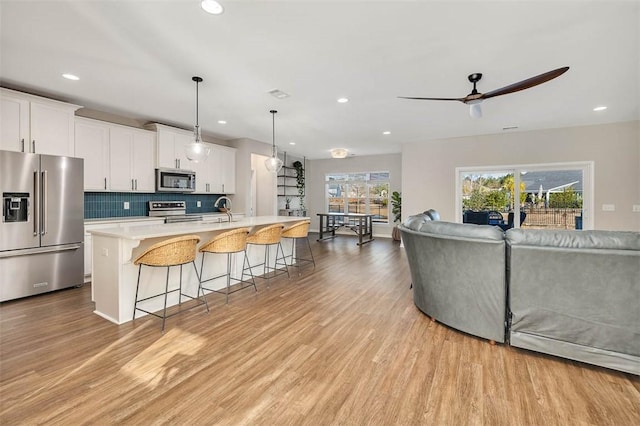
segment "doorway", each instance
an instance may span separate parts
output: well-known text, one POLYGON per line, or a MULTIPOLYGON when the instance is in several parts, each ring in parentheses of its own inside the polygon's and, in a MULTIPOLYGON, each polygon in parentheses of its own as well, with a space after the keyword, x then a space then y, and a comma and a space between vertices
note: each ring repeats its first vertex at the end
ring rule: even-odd
POLYGON ((250 205, 248 211, 248 216, 266 216, 277 215, 276 186, 276 175, 268 171, 264 164, 269 157, 263 155, 251 153, 251 176, 250 205))

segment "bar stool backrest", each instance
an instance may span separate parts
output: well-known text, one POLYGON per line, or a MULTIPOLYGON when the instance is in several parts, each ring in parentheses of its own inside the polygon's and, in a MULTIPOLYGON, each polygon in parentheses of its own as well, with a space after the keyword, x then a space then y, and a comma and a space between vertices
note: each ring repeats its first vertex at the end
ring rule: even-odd
POLYGON ((233 253, 245 250, 249 228, 245 227, 231 230, 218 235, 201 246, 199 250, 200 252, 221 253, 233 253))
POLYGON ((196 254, 196 247, 201 238, 196 235, 187 235, 162 241, 153 245, 135 259, 134 264, 137 265, 141 264, 151 266, 171 266, 185 264, 194 261, 196 254))
POLYGON ((310 220, 306 220, 297 222, 282 232, 282 238, 303 238, 308 236, 308 232, 310 224, 310 220))
POLYGON ((275 244, 279 243, 281 238, 282 230, 285 226, 282 224, 273 224, 260 229, 252 234, 249 235, 247 239, 247 243, 268 245, 269 244, 275 244))

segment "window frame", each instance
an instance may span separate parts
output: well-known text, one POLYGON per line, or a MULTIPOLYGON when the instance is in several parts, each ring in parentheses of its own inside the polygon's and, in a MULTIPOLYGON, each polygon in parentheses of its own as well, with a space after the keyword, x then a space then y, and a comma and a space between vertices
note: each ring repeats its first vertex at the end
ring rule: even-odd
MULTIPOLYGON (((377 219, 373 219, 374 224, 388 225, 392 223, 391 218, 391 211, 390 207, 391 199, 391 173, 388 171, 360 171, 356 172, 331 172, 325 173, 325 177, 324 181, 325 187, 324 211, 329 211, 329 202, 330 198, 337 198, 329 196, 329 184, 340 184, 344 186, 346 190, 344 190, 342 198, 345 212, 346 214, 349 206, 348 199, 348 195, 350 191, 350 185, 355 184, 363 185, 366 189, 366 195, 364 199, 365 209, 365 214, 371 214, 371 187, 380 184, 387 184, 387 190, 386 199, 388 212, 386 220, 377 219), (371 180, 371 175, 376 175, 378 174, 386 174, 388 178, 371 180), (334 177, 337 176, 343 176, 343 179, 334 179, 330 180, 329 177, 334 177), (360 178, 365 175, 365 179, 360 178)), ((375 197, 372 199, 385 199, 380 197, 375 197)))
MULTIPOLYGON (((520 176, 522 172, 553 170, 581 170, 583 174, 583 210, 582 229, 587 230, 594 229, 594 162, 592 161, 580 161, 578 162, 568 162, 533 164, 502 165, 480 166, 464 166, 455 168, 455 220, 459 223, 463 223, 462 202, 462 182, 461 175, 464 173, 475 173, 500 172, 513 173, 514 177, 515 194, 514 198, 518 201, 520 193, 520 176)), ((514 203, 514 214, 517 219, 520 216, 520 203, 514 203)), ((520 222, 516 220, 515 227, 520 228, 520 222)))

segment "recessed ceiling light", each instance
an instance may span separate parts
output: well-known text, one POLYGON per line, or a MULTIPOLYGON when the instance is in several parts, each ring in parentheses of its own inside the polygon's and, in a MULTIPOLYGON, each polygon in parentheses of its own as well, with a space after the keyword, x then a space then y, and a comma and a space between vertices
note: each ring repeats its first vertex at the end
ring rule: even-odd
POLYGON ((349 102, 349 99, 344 97, 340 98, 338 98, 337 101, 339 103, 345 103, 349 102))
POLYGON ((211 14, 213 14, 217 15, 223 13, 224 9, 220 3, 214 0, 202 0, 201 5, 202 9, 211 14))
POLYGON ((383 135, 388 135, 392 133, 389 131, 383 131, 383 135))
POLYGON ((602 111, 607 109, 607 106, 598 106, 593 109, 593 111, 602 111))
POLYGON ((221 125, 227 124, 227 121, 223 120, 218 120, 218 124, 223 124, 221 125))
POLYGON ((294 142, 289 142, 290 145, 296 145, 296 143, 294 142))
POLYGON ((79 77, 75 75, 67 73, 61 75, 66 79, 75 81, 79 80, 79 77))

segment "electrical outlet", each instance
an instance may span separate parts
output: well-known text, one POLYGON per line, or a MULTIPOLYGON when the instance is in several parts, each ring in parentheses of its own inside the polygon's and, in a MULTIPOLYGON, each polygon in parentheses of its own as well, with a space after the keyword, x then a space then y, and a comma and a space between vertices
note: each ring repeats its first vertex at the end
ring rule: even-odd
POLYGON ((109 252, 107 248, 102 248, 101 253, 102 256, 107 257, 109 256, 109 252))
POLYGON ((124 203, 124 210, 129 210, 130 208, 130 203, 126 201, 124 203))
POLYGON ((201 201, 197 201, 196 204, 199 209, 201 206, 201 201))
POLYGON ((640 204, 634 204, 632 207, 632 211, 635 212, 640 213, 640 204))
POLYGON ((613 204, 603 204, 602 207, 602 211, 615 211, 615 205, 613 204))

